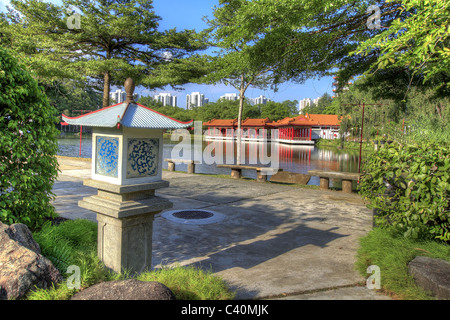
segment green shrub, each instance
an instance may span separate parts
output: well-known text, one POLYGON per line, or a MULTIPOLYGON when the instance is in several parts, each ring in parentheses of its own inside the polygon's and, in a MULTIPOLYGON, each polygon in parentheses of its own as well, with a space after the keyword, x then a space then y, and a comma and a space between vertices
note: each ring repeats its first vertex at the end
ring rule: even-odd
POLYGON ((374 221, 381 227, 391 225, 398 231, 402 232, 407 237, 429 239, 439 239, 445 241, 450 241, 450 150, 448 146, 425 142, 414 145, 405 145, 394 142, 384 146, 377 152, 370 155, 364 167, 364 172, 360 182, 360 194, 369 200, 369 207, 377 209, 377 215, 374 221))
POLYGON ((56 138, 58 131, 55 126, 56 118, 56 110, 49 103, 43 91, 38 84, 7 50, 0 47, 0 156, 0 221, 8 224, 17 223, 24 223, 33 229, 42 224, 45 218, 55 216, 54 209, 51 204, 53 183, 57 176, 57 165, 56 154, 58 147, 56 138))

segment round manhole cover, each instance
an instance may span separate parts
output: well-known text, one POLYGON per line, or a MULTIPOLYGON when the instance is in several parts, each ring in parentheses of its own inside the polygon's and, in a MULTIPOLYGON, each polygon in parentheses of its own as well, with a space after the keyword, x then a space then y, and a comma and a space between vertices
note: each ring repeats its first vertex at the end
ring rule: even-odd
POLYGON ((218 222, 223 220, 225 218, 222 214, 212 211, 208 210, 194 209, 186 209, 184 210, 177 210, 167 211, 162 213, 162 217, 172 221, 184 224, 209 224, 218 222))
POLYGON ((215 215, 213 213, 208 211, 188 210, 181 210, 183 211, 178 211, 172 214, 174 217, 182 219, 205 219, 211 217, 215 215))

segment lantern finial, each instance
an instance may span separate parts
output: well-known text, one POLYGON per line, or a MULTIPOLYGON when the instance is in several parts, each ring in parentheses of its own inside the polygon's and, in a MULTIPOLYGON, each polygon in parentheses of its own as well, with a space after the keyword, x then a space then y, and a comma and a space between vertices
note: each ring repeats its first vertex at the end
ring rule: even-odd
POLYGON ((132 78, 127 78, 124 84, 126 95, 126 102, 134 102, 134 100, 133 98, 135 86, 134 81, 132 78))

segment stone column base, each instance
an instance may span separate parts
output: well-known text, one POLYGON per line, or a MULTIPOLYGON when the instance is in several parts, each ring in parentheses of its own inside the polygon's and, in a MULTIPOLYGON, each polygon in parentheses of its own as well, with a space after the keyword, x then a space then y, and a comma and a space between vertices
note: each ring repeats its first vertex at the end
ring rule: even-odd
POLYGON ((154 195, 154 190, 160 188, 168 186, 168 182, 164 181, 139 185, 120 186, 89 179, 84 181, 84 185, 98 188, 98 194, 79 201, 79 206, 97 212, 98 228, 98 256, 104 262, 105 266, 119 273, 126 271, 133 273, 139 273, 151 268, 152 246, 152 231, 154 215, 166 209, 172 208, 172 203, 166 199, 154 195))

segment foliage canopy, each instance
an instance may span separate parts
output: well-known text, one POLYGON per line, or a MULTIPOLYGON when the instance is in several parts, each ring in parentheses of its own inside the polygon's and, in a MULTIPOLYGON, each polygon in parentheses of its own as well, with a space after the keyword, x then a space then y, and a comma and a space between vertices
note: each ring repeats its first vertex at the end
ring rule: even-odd
POLYGON ((45 218, 53 216, 55 211, 50 203, 52 197, 52 187, 57 175, 57 161, 55 156, 58 148, 56 137, 59 132, 55 127, 56 117, 56 111, 49 103, 38 83, 8 51, 0 47, 0 86, 3 90, 0 99, 0 221, 10 224, 15 223, 23 223, 33 228, 39 226, 45 218))

